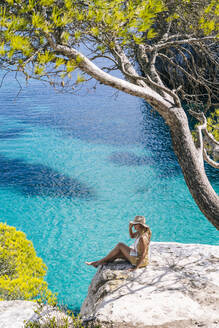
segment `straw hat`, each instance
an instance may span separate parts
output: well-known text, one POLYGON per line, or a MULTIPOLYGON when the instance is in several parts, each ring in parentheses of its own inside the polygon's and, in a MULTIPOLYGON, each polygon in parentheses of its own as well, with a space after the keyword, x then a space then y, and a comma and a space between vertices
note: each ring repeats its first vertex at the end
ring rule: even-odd
POLYGON ((134 219, 134 221, 130 221, 130 223, 132 223, 134 225, 139 224, 145 227, 146 228, 150 228, 148 227, 150 226, 146 225, 146 220, 144 216, 136 216, 134 219))

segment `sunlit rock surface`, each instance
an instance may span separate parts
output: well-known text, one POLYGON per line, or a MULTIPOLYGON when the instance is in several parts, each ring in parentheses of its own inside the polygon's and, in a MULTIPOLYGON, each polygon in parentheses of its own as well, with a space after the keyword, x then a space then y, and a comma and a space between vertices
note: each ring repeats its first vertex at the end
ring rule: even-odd
MULTIPOLYGON (((143 328, 191 328, 196 327, 219 328, 219 247, 206 245, 189 245, 173 243, 151 243, 151 258, 150 265, 146 268, 131 272, 127 271, 131 266, 125 262, 119 261, 99 268, 90 285, 87 297, 82 305, 81 312, 85 326, 95 327, 96 324, 100 324, 101 328, 130 328, 134 327, 143 328)), ((33 321, 45 323, 51 318, 55 317, 57 322, 62 322, 66 320, 66 314, 50 307, 43 307, 40 316, 35 312, 36 304, 28 301, 0 301, 0 328, 24 328, 24 321, 33 321)))
MULTIPOLYGON (((64 312, 62 312, 55 308, 48 306, 39 307, 36 303, 28 301, 14 300, 16 301, 0 301, 0 328, 24 328, 27 322, 37 323, 45 327, 52 327, 52 324, 49 324, 50 320, 54 320, 57 325, 56 327, 67 327, 67 322, 69 325, 70 328, 72 323, 71 318, 67 316, 64 312)), ((54 321, 53 323, 55 328, 54 321)))
POLYGON ((32 318, 35 314, 34 310, 36 306, 37 305, 32 302, 22 301, 1 301, 0 304, 0 328, 19 328, 24 327, 24 320, 28 320, 32 318))
POLYGON ((106 327, 125 328, 133 327, 146 328, 152 327, 175 328, 205 327, 212 328, 219 328, 219 247, 215 246, 191 244, 167 243, 152 243, 150 251, 150 264, 147 268, 139 269, 133 272, 127 271, 131 267, 128 263, 120 261, 105 265, 99 268, 92 281, 89 288, 87 297, 84 302, 81 309, 81 315, 88 326, 94 327, 96 323, 100 323, 102 328, 106 327))

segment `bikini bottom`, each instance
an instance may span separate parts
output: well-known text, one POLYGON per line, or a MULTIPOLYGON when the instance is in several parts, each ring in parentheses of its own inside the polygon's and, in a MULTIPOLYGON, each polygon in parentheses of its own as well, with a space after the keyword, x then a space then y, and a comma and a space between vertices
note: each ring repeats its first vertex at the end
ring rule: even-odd
MULTIPOLYGON (((130 261, 132 265, 136 266, 136 264, 139 259, 139 257, 137 256, 131 256, 130 254, 129 258, 129 262, 130 261)), ((140 266, 141 267, 139 268, 144 267, 148 265, 148 258, 146 257, 143 261, 140 266)))

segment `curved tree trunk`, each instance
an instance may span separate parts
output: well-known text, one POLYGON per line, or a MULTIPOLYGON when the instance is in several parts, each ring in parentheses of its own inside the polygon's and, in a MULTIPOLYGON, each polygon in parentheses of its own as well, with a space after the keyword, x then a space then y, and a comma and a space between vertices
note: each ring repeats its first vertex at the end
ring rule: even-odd
POLYGON ((204 167, 204 163, 202 153, 202 149, 197 149, 194 144, 189 127, 187 117, 183 109, 177 108, 172 108, 169 112, 168 118, 166 118, 166 122, 170 128, 173 148, 176 155, 178 159, 180 165, 187 185, 194 199, 202 212, 211 223, 219 230, 219 198, 218 196, 212 187, 206 175, 204 167))
MULTIPOLYGON (((81 70, 100 82, 104 84, 129 94, 142 98, 148 103, 163 117, 170 129, 172 138, 173 147, 183 172, 186 183, 193 197, 200 209, 209 221, 219 230, 219 198, 211 186, 205 173, 202 152, 202 150, 195 147, 188 124, 187 118, 183 108, 174 107, 174 103, 178 103, 169 93, 164 92, 162 95, 146 84, 138 83, 136 80, 135 84, 109 74, 104 71, 97 66, 83 54, 77 50, 64 45, 56 44, 48 34, 48 42, 57 54, 62 54, 66 57, 77 60, 78 55, 80 59, 78 66, 81 70)), ((126 69, 128 69, 130 74, 133 74, 133 70, 130 70, 129 61, 126 69)), ((163 91, 162 86, 160 86, 162 93, 163 91)))

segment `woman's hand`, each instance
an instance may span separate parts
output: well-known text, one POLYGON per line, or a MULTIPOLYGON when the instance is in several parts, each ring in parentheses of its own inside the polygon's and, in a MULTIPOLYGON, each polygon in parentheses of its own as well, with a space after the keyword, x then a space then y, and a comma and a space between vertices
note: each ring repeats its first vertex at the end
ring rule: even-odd
POLYGON ((131 238, 135 238, 137 234, 137 232, 133 232, 133 229, 132 229, 134 225, 133 223, 129 222, 129 234, 131 238))

